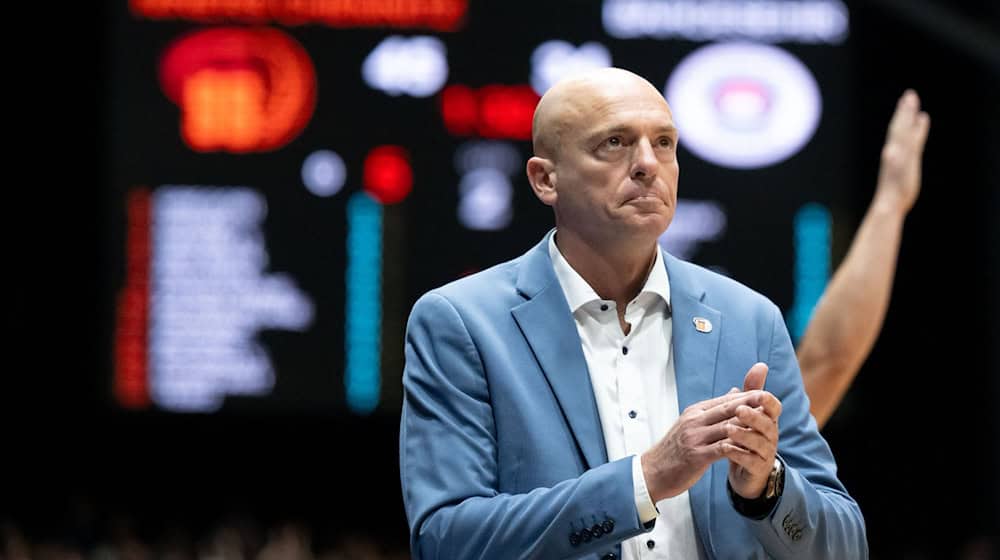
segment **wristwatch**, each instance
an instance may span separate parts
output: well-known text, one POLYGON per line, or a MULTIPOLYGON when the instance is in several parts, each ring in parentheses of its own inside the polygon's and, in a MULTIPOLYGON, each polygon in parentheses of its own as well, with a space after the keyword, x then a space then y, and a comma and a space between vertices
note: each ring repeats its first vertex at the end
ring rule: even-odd
POLYGON ((783 492, 785 472, 783 463, 776 457, 764 490, 760 496, 754 499, 747 499, 734 492, 727 479, 727 491, 735 510, 742 515, 752 519, 759 520, 764 518, 771 513, 783 492))
POLYGON ((783 492, 784 480, 784 467, 782 462, 775 456, 774 464, 767 481, 765 491, 762 497, 766 500, 771 500, 781 496, 783 492))

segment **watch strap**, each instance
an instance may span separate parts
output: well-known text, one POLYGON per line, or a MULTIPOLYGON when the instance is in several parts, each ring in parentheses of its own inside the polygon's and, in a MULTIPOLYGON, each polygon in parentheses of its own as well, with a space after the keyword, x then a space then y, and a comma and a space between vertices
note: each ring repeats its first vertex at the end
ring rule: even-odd
POLYGON ((758 520, 764 519, 773 511, 783 492, 784 478, 784 464, 776 457, 775 462, 764 491, 760 497, 753 499, 744 498, 734 491, 731 485, 727 479, 727 492, 736 511, 742 515, 751 519, 758 520))

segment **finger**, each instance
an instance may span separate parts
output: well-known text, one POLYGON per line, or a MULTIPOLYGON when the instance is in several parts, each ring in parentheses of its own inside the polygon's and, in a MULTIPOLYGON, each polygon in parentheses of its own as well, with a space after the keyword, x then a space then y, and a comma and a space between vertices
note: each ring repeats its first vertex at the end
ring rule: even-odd
POLYGON ((743 393, 747 398, 746 402, 738 403, 734 401, 725 404, 736 405, 731 407, 733 417, 737 417, 737 410, 740 405, 744 404, 750 407, 761 408, 772 420, 777 421, 782 411, 783 407, 779 399, 770 392, 761 390, 755 390, 749 392, 743 393))
POLYGON ((744 391, 757 390, 763 389, 768 371, 768 365, 762 362, 759 362, 754 364, 746 374, 743 387, 744 391))
POLYGON ((901 116, 904 117, 904 121, 912 121, 912 117, 919 111, 920 105, 919 97, 914 89, 907 89, 901 96, 897 106, 897 109, 901 111, 901 116))
POLYGON ((754 420, 755 424, 751 426, 743 422, 737 414, 737 410, 745 410, 744 414, 757 409, 742 404, 734 411, 734 415, 709 425, 699 426, 690 428, 692 436, 690 440, 694 446, 706 446, 729 437, 729 430, 731 425, 759 431, 776 442, 778 438, 777 424, 762 411, 756 412, 754 420))
POLYGON ((753 429, 740 427, 729 423, 728 428, 729 438, 732 442, 745 450, 758 456, 763 460, 767 460, 773 453, 776 448, 774 443, 759 432, 753 429))
MULTIPOLYGON (((783 407, 779 399, 771 393, 767 391, 762 391, 755 394, 756 399, 750 399, 754 406, 761 407, 768 417, 769 417, 776 422, 780 416, 783 409, 783 407)), ((736 412, 734 409, 734 416, 736 412)))
POLYGON ((919 109, 919 99, 915 91, 911 89, 907 89, 900 97, 898 101, 893 115, 890 121, 887 133, 888 138, 898 137, 903 134, 911 128, 916 113, 919 109))
POLYGON ((701 410, 695 421, 698 425, 705 426, 715 424, 721 421, 728 420, 736 415, 736 409, 741 405, 758 406, 763 392, 755 391, 753 392, 743 392, 725 395, 731 399, 716 404, 708 408, 701 410))
POLYGON ((690 405, 685 411, 692 410, 697 410, 702 411, 710 409, 721 404, 746 397, 746 393, 742 392, 738 390, 734 391, 732 388, 726 394, 690 405))
POLYGON ((701 447, 711 445, 728 437, 729 431, 728 424, 733 419, 726 419, 711 425, 698 427, 693 429, 693 439, 695 447, 701 447))
POLYGON ((916 131, 914 135, 915 139, 915 146, 919 154, 922 154, 923 149, 928 133, 930 125, 930 117, 926 112, 922 112, 918 115, 915 127, 916 131))
MULTIPOLYGON (((742 456, 749 457, 755 457, 755 455, 744 449, 740 448, 735 444, 729 438, 725 438, 716 442, 709 446, 704 447, 700 450, 699 455, 700 460, 704 463, 711 463, 723 458, 727 458, 738 453, 742 456)), ((743 460, 749 461, 748 458, 743 460)))
POLYGON ((887 129, 887 138, 891 139, 894 136, 902 129, 906 127, 906 122, 909 111, 907 105, 908 91, 902 94, 898 100, 887 129))
POLYGON ((721 450, 722 455, 731 462, 747 470, 755 476, 759 476, 766 472, 770 472, 770 470, 773 466, 773 459, 769 462, 759 456, 759 455, 741 447, 735 443, 724 440, 718 444, 721 450))
POLYGON ((730 424, 743 429, 750 429, 759 433, 771 442, 776 448, 779 435, 778 426, 777 422, 765 413, 762 408, 739 407, 735 418, 729 421, 730 424))

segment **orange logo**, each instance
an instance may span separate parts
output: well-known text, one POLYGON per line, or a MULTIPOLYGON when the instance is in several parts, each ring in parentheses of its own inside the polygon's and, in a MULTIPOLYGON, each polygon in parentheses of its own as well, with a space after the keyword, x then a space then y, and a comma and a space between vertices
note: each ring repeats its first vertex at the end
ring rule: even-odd
POLYGON ((310 58, 301 45, 281 31, 268 28, 217 28, 186 35, 169 46, 162 57, 160 65, 160 81, 165 95, 179 107, 181 112, 181 137, 191 149, 199 152, 224 151, 239 153, 270 151, 283 147, 298 135, 308 123, 314 110, 316 94, 315 72, 310 58))

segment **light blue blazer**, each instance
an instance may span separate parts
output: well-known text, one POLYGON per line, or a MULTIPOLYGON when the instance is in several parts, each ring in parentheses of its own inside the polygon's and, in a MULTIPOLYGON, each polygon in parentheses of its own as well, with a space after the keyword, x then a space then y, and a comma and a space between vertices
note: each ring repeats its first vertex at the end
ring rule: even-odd
MULTIPOLYGON (((404 396, 400 437, 401 482, 414 559, 618 558, 621 541, 649 530, 640 524, 633 494, 631 457, 608 463, 596 402, 577 329, 547 251, 548 236, 525 255, 429 292, 417 301, 409 318, 405 342, 404 396), (570 538, 597 523, 611 530, 588 540, 570 538)), ((664 253, 671 290, 673 338, 679 409, 742 386, 745 372, 758 360, 770 365, 766 386, 782 403, 778 454, 787 467, 784 494, 771 514, 759 522, 736 513, 727 494, 727 461, 716 462, 689 491, 693 518, 701 548, 712 558, 866 558, 868 553, 863 514, 837 478, 835 461, 810 412, 792 345, 778 308, 763 296, 734 281, 664 253), (714 328, 701 333, 692 325, 695 316, 710 320, 714 328)))

